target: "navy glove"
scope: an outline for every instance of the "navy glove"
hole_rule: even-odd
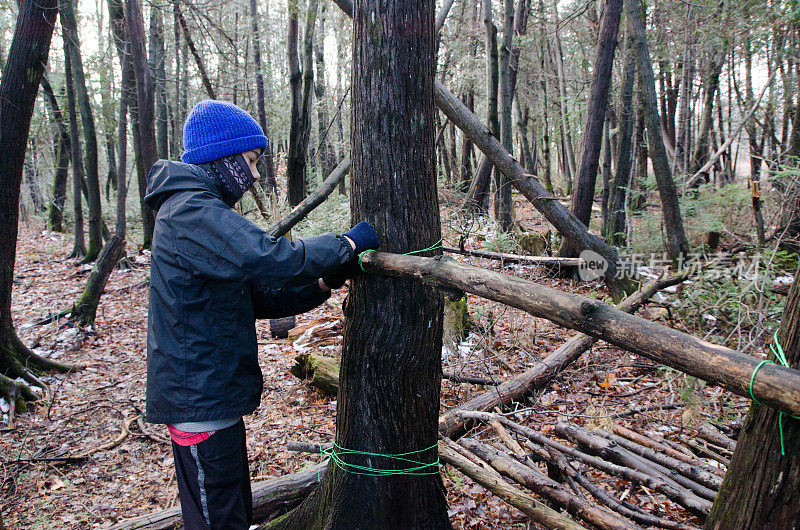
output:
[[[358,267],[357,262],[351,261],[344,265],[338,271],[322,277],[322,280],[326,286],[333,290],[341,288],[345,284],[346,280],[352,278],[354,274],[358,271]]]
[[[362,221],[353,227],[343,235],[349,237],[356,246],[355,253],[358,254],[367,250],[377,250],[380,246],[380,241],[376,232],[372,225],[365,221]]]

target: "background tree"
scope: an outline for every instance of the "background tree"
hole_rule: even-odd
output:
[[[80,111],[84,143],[84,159],[85,181],[89,214],[88,223],[88,244],[85,255],[84,260],[88,262],[96,259],[102,247],[102,223],[97,136],[93,107],[87,87],[86,79],[80,49],[80,42],[74,8],[72,0],[61,0],[59,4],[60,18],[65,36],[64,40],[65,48],[69,55],[75,94],[75,101]],[[74,137],[73,143],[78,144]]]
[[[0,166],[4,168],[0,176],[0,396],[15,403],[19,410],[24,410],[24,401],[37,398],[27,385],[13,381],[18,378],[43,386],[30,370],[72,369],[72,367],[45,359],[32,352],[19,339],[14,328],[11,312],[11,301],[18,229],[19,199],[23,168],[32,115],[41,77],[49,55],[50,43],[58,12],[57,0],[23,0],[0,84],[0,146]]]

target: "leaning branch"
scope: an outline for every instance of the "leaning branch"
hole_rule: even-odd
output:
[[[266,232],[271,236],[276,237],[280,237],[284,235],[314,209],[326,200],[350,170],[351,162],[350,155],[342,160],[321,185],[291,210],[289,214],[281,219],[272,227]]]
[[[722,387],[740,396],[748,397],[752,394],[761,403],[792,414],[800,414],[800,371],[773,364],[762,365],[755,376],[751,377],[761,361],[757,358],[723,346],[716,345],[634,315],[630,315],[598,300],[556,290],[519,278],[466,265],[447,257],[428,258],[373,252],[361,256],[365,270],[390,276],[409,278],[428,284],[464,291],[523,310],[534,316],[547,319],[564,327],[581,331],[589,335]]]

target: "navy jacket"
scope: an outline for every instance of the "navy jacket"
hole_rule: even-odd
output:
[[[257,357],[255,318],[276,318],[304,312],[322,303],[330,294],[317,286],[317,278],[334,271],[353,257],[351,246],[341,235],[327,234],[295,241],[272,237],[226,205],[214,179],[200,166],[160,160],[154,165],[148,178],[146,203],[157,212],[152,243],[147,340],[147,421],[153,423],[176,423],[230,418],[250,413],[258,406],[263,383]]]

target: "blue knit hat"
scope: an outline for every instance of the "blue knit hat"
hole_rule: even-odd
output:
[[[184,152],[181,158],[184,163],[198,164],[259,148],[265,150],[268,144],[268,140],[258,123],[244,110],[229,102],[214,100],[205,100],[196,105],[189,114],[184,124],[183,135]]]

